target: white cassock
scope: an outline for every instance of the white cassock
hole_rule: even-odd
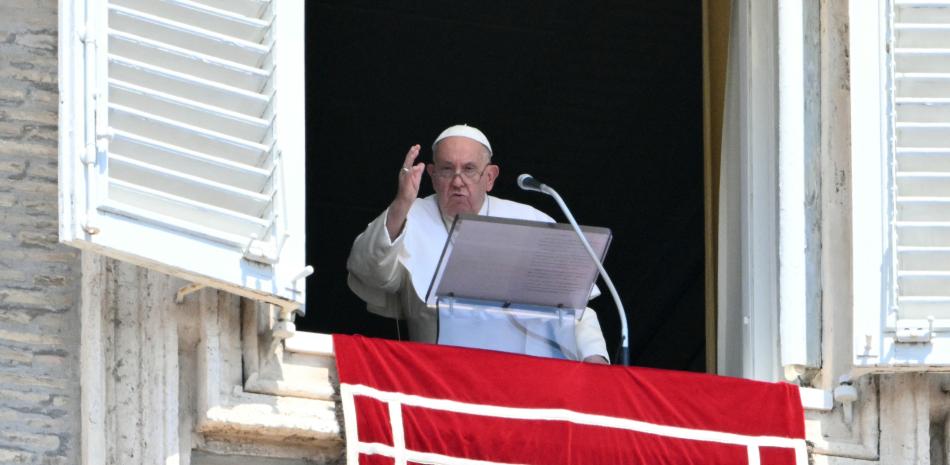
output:
[[[438,207],[436,195],[415,200],[409,212],[402,233],[394,240],[390,240],[386,225],[387,210],[375,219],[355,240],[347,262],[348,284],[351,290],[365,302],[369,311],[382,316],[407,319],[411,339],[415,341],[435,343],[439,337],[439,313],[427,307],[424,300],[448,235],[446,225]],[[588,308],[583,313],[582,317],[572,325],[576,347],[572,343],[571,350],[563,351],[566,358],[581,360],[598,354],[609,360],[603,335],[595,312]],[[530,206],[494,197],[487,196],[479,214],[496,217],[548,222],[555,222],[551,217]],[[490,339],[480,347],[519,352],[524,350],[512,350],[502,346],[493,347]],[[528,349],[528,354],[548,356],[554,355],[541,350],[534,353]]]

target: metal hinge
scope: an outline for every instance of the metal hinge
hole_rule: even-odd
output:
[[[896,327],[895,342],[902,343],[930,343],[933,332],[933,316],[926,319],[903,319],[897,320]]]

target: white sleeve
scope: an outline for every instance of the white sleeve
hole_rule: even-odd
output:
[[[403,249],[404,234],[400,234],[396,239],[391,241],[386,226],[387,209],[373,221],[366,228],[355,240],[347,260],[348,284],[352,291],[368,304],[370,310],[382,314],[392,313],[378,311],[383,307],[392,306],[394,295],[399,291],[407,271],[400,263],[398,258]]]
[[[578,351],[581,360],[591,356],[600,355],[609,361],[610,358],[607,352],[606,343],[595,311],[590,308],[586,308],[580,320],[576,322],[575,329],[575,334]]]

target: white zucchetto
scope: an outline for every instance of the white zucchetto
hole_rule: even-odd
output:
[[[442,140],[448,137],[459,136],[468,138],[477,141],[487,148],[489,153],[490,158],[492,154],[492,148],[486,136],[477,128],[463,124],[452,126],[442,131],[432,144],[433,153],[437,144]]]

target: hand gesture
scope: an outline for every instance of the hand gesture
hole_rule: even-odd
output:
[[[398,186],[396,195],[388,210],[386,225],[391,240],[396,238],[401,231],[410,207],[417,197],[425,164],[421,162],[413,164],[420,151],[420,147],[417,143],[411,147],[406,155],[398,176]]]
[[[417,144],[411,147],[407,153],[404,160],[398,176],[398,187],[396,197],[394,201],[406,204],[407,209],[414,202],[418,195],[422,174],[425,167],[425,163],[413,164],[420,151],[420,146]]]

